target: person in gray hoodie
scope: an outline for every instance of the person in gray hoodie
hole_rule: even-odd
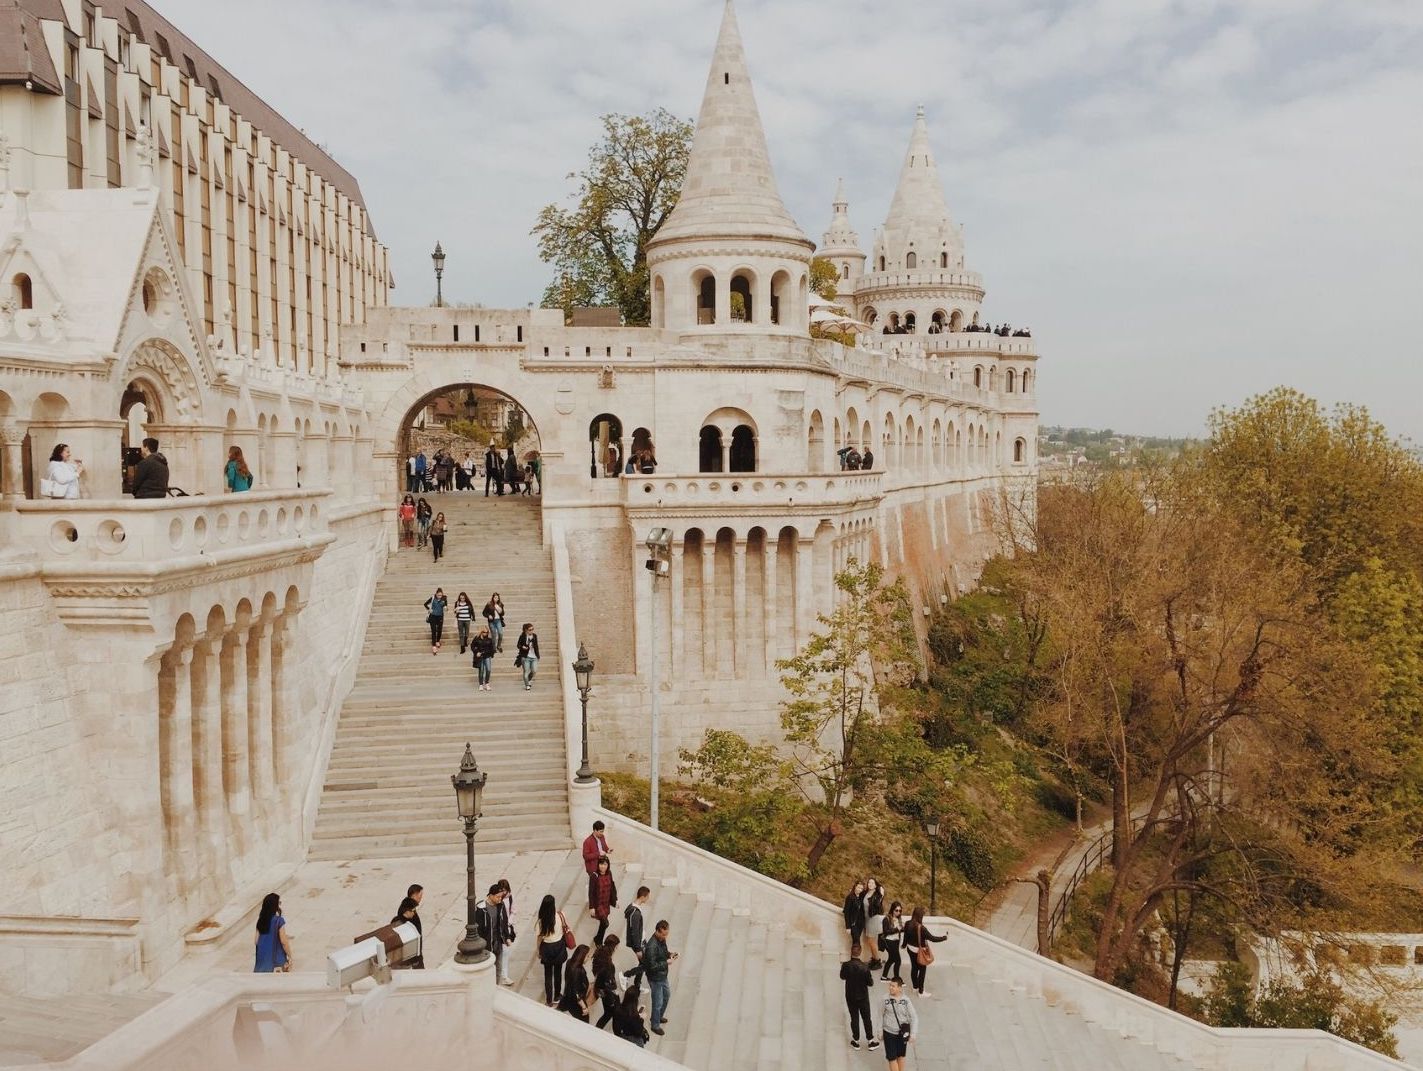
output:
[[[881,1023],[885,1057],[890,1071],[904,1071],[904,1062],[908,1047],[917,1031],[917,1015],[911,1001],[903,995],[902,982],[897,978],[891,978],[888,983],[890,995],[884,998],[881,1015]]]

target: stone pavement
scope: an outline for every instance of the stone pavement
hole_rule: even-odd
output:
[[[1014,882],[1007,886],[1005,894],[983,927],[987,932],[1033,951],[1037,951],[1037,885]],[[1112,827],[1109,818],[1084,827],[1083,832],[1073,840],[1067,849],[1056,853],[1050,859],[1040,856],[1032,857],[1019,866],[1013,877],[1026,878],[1036,874],[1039,869],[1047,867],[1052,871],[1051,904],[1056,905],[1077,867],[1097,839]]]

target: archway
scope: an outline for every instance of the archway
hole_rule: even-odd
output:
[[[807,436],[807,472],[818,473],[824,470],[824,432],[823,419],[818,409],[811,413]],[[838,439],[838,419],[836,425],[836,434]]]
[[[756,311],[754,303],[754,293],[753,276],[749,271],[743,270],[736,273],[731,280],[729,293],[730,317],[732,322],[756,323]]]
[[[699,436],[699,472],[708,473],[722,472],[723,444],[721,429],[710,424],[701,428]]]
[[[730,472],[756,472],[756,444],[755,433],[750,426],[742,424],[733,429],[730,447]]]
[[[499,492],[501,480],[509,481],[511,456],[517,479],[510,484],[523,490],[525,470],[532,464],[536,472],[535,489],[542,491],[541,435],[529,413],[516,399],[488,385],[466,382],[442,386],[417,399],[405,413],[396,440],[398,488],[407,493],[441,494],[481,490],[480,476],[491,493]],[[328,451],[327,464],[333,463]]]
[[[604,413],[593,418],[589,425],[589,474],[592,478],[615,477],[621,473],[623,431],[621,421],[615,415]]]

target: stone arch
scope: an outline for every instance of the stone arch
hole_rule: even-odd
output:
[[[906,253],[905,262],[905,268],[909,270],[917,269],[917,255],[912,249]]]
[[[854,406],[849,406],[846,412],[846,438],[842,446],[859,445],[860,426],[858,414]]]
[[[860,440],[863,448],[867,449],[871,447],[873,433],[871,424],[869,420],[865,419],[862,424]]]
[[[906,330],[911,333],[915,332],[917,327],[917,318],[916,313],[911,310],[904,313],[903,323]]]
[[[863,310],[862,317],[865,323],[871,326],[875,324],[878,318],[878,311],[872,306],[868,306]]]
[[[696,313],[695,322],[700,325],[710,325],[718,322],[717,295],[717,281],[714,272],[706,268],[698,268],[692,272],[690,279],[691,289],[691,301]]]
[[[984,382],[983,369],[981,365],[975,366],[973,374],[973,384],[975,388],[982,389]]]
[[[931,427],[931,450],[930,467],[935,470],[939,470],[943,468],[942,441],[942,426],[939,418],[935,417]]]
[[[916,471],[920,468],[916,448],[917,434],[916,423],[912,414],[905,417],[901,430],[901,466],[910,471]]]
[[[1013,462],[1016,464],[1023,464],[1027,462],[1026,445],[1026,439],[1019,437],[1014,440],[1013,447]]]
[[[824,472],[824,462],[825,450],[823,417],[818,409],[812,411],[808,424],[807,435],[807,471],[814,473]],[[835,424],[837,439],[839,426],[838,419]]]
[[[895,418],[893,413],[887,412],[884,419],[881,455],[883,459],[885,468],[900,467],[900,459],[896,455],[898,440]]]
[[[590,477],[615,477],[621,473],[623,427],[619,417],[610,413],[600,413],[590,421],[588,429]]]
[[[756,472],[758,467],[757,448],[757,438],[753,428],[747,424],[738,424],[733,430],[729,447],[729,472]]]
[[[654,277],[652,292],[652,326],[663,329],[666,325],[666,288],[663,276],[659,273]]]
[[[945,329],[948,322],[948,315],[946,311],[942,309],[936,309],[931,315],[931,324],[929,328],[929,333],[942,333]]]
[[[954,309],[949,317],[948,326],[948,330],[952,333],[957,333],[963,328],[964,315],[961,309]]]
[[[799,300],[797,304],[798,311],[796,325],[804,324],[804,319],[808,316],[809,300],[809,294],[808,273],[802,273],[799,280]]]
[[[788,271],[781,269],[773,274],[770,285],[770,324],[796,327],[798,323],[794,309],[788,306],[791,286],[791,277]]]
[[[1016,383],[1017,379],[1015,369],[1009,368],[1006,372],[1006,392],[1011,394],[1015,392]]]
[[[1031,370],[1025,369],[1022,373],[1021,393],[1026,394],[1031,393],[1031,380],[1032,374]]]
[[[722,431],[718,426],[708,424],[701,427],[699,434],[699,472],[708,473],[718,473],[724,471],[724,448]]]
[[[18,310],[32,310],[34,306],[33,282],[29,274],[20,272],[14,275],[11,281],[11,299]]]
[[[731,278],[729,286],[729,321],[749,324],[756,323],[760,311],[756,306],[757,275],[751,268],[737,268]],[[743,308],[738,318],[737,307],[739,303]]]
[[[155,396],[149,400],[150,410],[157,409],[163,424],[182,425],[200,422],[203,412],[201,382],[192,359],[166,339],[150,338],[136,345],[125,362],[123,373],[115,378],[117,382],[127,384],[141,380],[152,385]]]

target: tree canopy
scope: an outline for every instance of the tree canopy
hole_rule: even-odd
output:
[[[603,135],[590,149],[587,166],[567,177],[576,184],[570,208],[550,203],[541,210],[531,233],[537,237],[540,258],[554,268],[554,276],[543,296],[543,307],[562,308],[569,317],[574,306],[617,305],[626,325],[646,326],[650,321],[650,297],[645,248],[675,206],[684,180],[694,125],[659,108],[644,115],[607,114],[602,117]]]

